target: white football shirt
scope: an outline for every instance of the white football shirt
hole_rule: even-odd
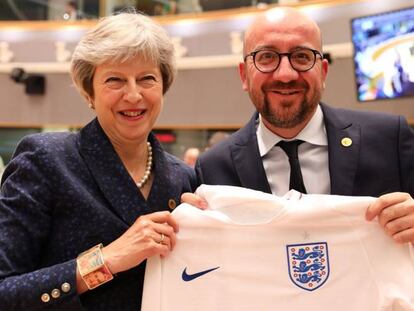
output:
[[[209,209],[204,211],[187,204],[181,204],[172,212],[179,225],[176,248],[167,258],[152,257],[147,262],[142,307],[142,311],[169,310],[191,311],[232,310],[283,310],[388,311],[403,311],[414,310],[414,263],[411,244],[398,245],[387,236],[376,221],[367,222],[364,217],[366,208],[375,199],[368,197],[351,197],[327,195],[302,195],[293,191],[283,198],[248,189],[229,186],[211,186],[201,185],[196,192],[208,201]]]

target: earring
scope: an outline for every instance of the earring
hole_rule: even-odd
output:
[[[89,101],[88,107],[93,110],[95,109],[94,105],[90,102]]]

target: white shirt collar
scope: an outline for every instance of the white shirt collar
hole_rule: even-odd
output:
[[[314,114],[311,119],[305,127],[294,139],[299,139],[311,144],[325,146],[328,144],[326,131],[323,118],[323,114],[322,110],[319,104]],[[284,139],[276,134],[270,131],[264,124],[260,115],[259,116],[259,121],[256,132],[259,150],[261,157],[265,155],[272,149],[275,144]]]

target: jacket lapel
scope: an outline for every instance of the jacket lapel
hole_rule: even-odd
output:
[[[230,148],[236,173],[237,173],[242,187],[244,187],[269,193],[271,192],[263,166],[259,152],[256,134],[256,120],[258,116],[256,112],[249,122],[239,133],[239,139]]]
[[[102,193],[109,203],[113,212],[129,226],[132,225],[142,210],[146,208],[146,203],[113,147],[109,140],[96,119],[95,119],[82,129],[80,133],[80,150],[91,173]]]
[[[329,165],[331,184],[331,194],[352,195],[354,183],[357,167],[360,148],[360,129],[359,125],[355,125],[351,121],[343,119],[340,111],[322,104],[321,106],[324,116],[324,120],[327,132],[328,139]]]
[[[149,204],[148,208],[153,208],[147,212],[155,212],[161,210],[166,210],[173,209],[180,204],[180,198],[181,190],[180,186],[184,184],[181,175],[177,173],[182,169],[174,170],[174,164],[168,161],[167,157],[166,157],[161,145],[154,135],[152,133],[148,136],[152,146],[154,162],[153,169],[154,179],[148,199]]]

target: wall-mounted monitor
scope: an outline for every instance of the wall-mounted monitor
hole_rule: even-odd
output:
[[[380,14],[358,17],[351,20],[352,34],[352,41],[354,49],[354,63],[357,93],[358,100],[362,102],[371,100],[399,98],[400,97],[414,95],[414,7],[386,12]]]

